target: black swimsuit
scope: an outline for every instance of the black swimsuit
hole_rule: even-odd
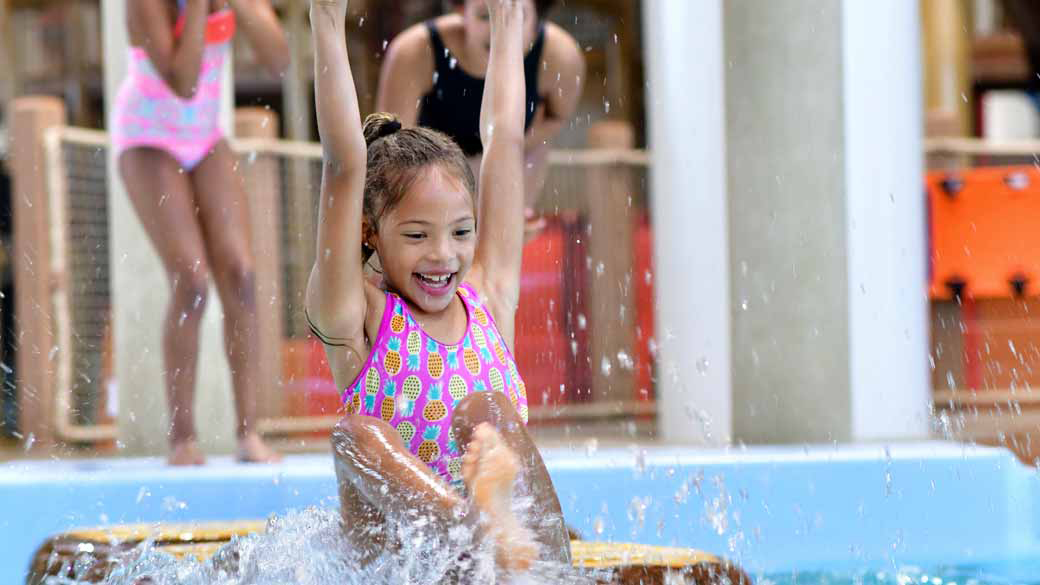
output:
[[[426,21],[426,26],[429,31],[434,58],[435,71],[433,88],[422,99],[418,120],[419,125],[440,131],[455,139],[466,156],[482,154],[482,146],[479,129],[479,119],[485,80],[473,77],[463,71],[447,49],[433,21]],[[539,30],[531,50],[524,58],[526,89],[525,130],[530,127],[536,110],[542,100],[538,92],[538,71],[544,44],[545,31],[543,25]]]

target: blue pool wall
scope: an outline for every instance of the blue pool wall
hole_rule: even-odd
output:
[[[1040,556],[1038,543],[1040,478],[1003,449],[939,442],[909,444],[713,450],[659,447],[586,450],[546,449],[544,454],[569,524],[588,539],[693,547],[732,558],[754,575],[813,569],[883,569],[895,566],[978,563]],[[329,455],[288,456],[284,463],[272,466],[246,465],[218,459],[201,468],[169,468],[159,459],[24,461],[0,465],[0,498],[6,512],[0,522],[0,583],[22,583],[33,552],[44,539],[68,528],[142,522],[177,522],[254,519],[312,506],[336,506],[335,478]]]

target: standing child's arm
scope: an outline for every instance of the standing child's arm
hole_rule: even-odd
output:
[[[264,65],[272,75],[279,76],[283,75],[289,64],[289,52],[286,37],[277,16],[268,0],[228,0],[260,63]]]
[[[508,345],[512,346],[514,313],[519,294],[519,285],[522,251],[524,191],[523,161],[524,157],[525,81],[523,63],[522,30],[524,16],[521,0],[488,0],[491,29],[491,50],[480,116],[481,137],[484,149],[479,182],[478,243],[474,261],[482,272],[483,284],[497,323]]]
[[[361,258],[363,192],[367,155],[356,94],[346,50],[345,31],[347,0],[312,0],[310,18],[314,38],[315,66],[315,100],[318,125],[324,157],[315,262],[308,282],[306,305],[310,322],[326,339],[345,340],[363,339],[366,306]]]
[[[165,0],[131,0],[127,6],[127,19],[132,44],[139,45],[146,51],[150,61],[167,86],[180,97],[187,99],[192,98],[196,92],[205,42],[204,36],[210,0],[188,0],[183,11],[185,25],[178,39],[174,37],[173,24],[170,20],[168,6]]]

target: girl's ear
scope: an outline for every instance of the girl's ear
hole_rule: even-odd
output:
[[[368,220],[362,220],[362,244],[367,247],[374,250],[377,237],[376,233],[372,226]]]

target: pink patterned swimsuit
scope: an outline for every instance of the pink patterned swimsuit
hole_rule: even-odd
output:
[[[512,354],[502,341],[491,315],[472,288],[464,283],[457,290],[467,312],[468,328],[461,340],[453,345],[445,345],[429,336],[412,317],[405,302],[395,293],[387,293],[385,311],[369,357],[354,382],[342,395],[347,412],[381,418],[396,429],[409,449],[450,483],[457,486],[461,483],[461,454],[451,429],[452,414],[459,401],[472,392],[492,391],[505,393],[526,424],[528,417],[526,388],[518,373]]]
[[[215,144],[224,137],[218,123],[220,103],[222,70],[235,28],[234,12],[226,9],[209,15],[206,30],[206,41],[195,94],[191,99],[184,99],[173,92],[157,71],[143,48],[131,46],[129,56],[129,72],[116,97],[110,138],[117,155],[130,148],[149,147],[165,151],[175,158],[185,170],[191,170],[206,157]],[[174,35],[179,36],[184,21],[183,14],[176,24]]]

